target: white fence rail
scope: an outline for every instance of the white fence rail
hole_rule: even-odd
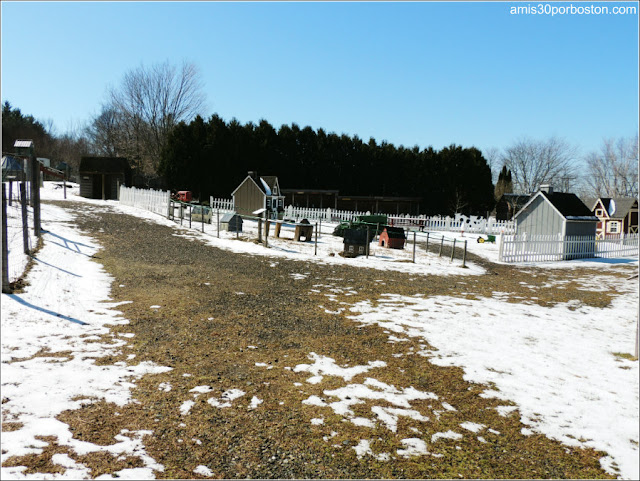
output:
[[[290,205],[284,209],[284,217],[289,218],[315,220],[322,220],[330,222],[345,221],[350,221],[355,220],[357,216],[370,214],[370,212],[365,212],[347,211],[328,208],[327,209],[307,208],[294,207]]]
[[[598,239],[594,236],[590,237],[582,236],[571,236],[564,238],[558,235],[525,236],[507,235],[501,237],[499,256],[500,261],[510,263],[555,261],[585,258],[607,258],[638,257],[638,233],[633,235],[621,236],[613,238]]]
[[[148,189],[140,189],[133,187],[120,186],[119,200],[123,204],[146,210],[166,217],[169,215],[170,197],[170,191],[164,191]]]
[[[496,234],[512,234],[516,231],[513,221],[498,221],[492,217],[488,219],[482,217],[458,215],[454,217],[426,216],[406,216],[390,216],[389,221],[390,225],[402,227],[413,227],[423,231],[440,231],[474,233],[498,235]]]

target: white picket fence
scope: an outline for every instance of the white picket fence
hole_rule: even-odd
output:
[[[471,216],[469,217],[459,214],[454,217],[428,216],[392,216],[388,217],[390,225],[401,227],[417,228],[422,231],[439,231],[471,233],[496,235],[503,234],[513,234],[515,231],[515,225],[513,221],[498,221],[492,217],[488,219],[481,217]]]
[[[326,209],[306,208],[295,207],[290,205],[284,209],[284,214],[285,218],[295,218],[296,220],[305,218],[309,220],[321,220],[329,222],[349,221],[356,220],[356,217],[362,215],[370,215],[370,212],[347,211],[328,208]]]
[[[210,197],[210,205],[211,209],[215,211],[219,209],[221,212],[228,213],[234,212],[234,206],[233,199],[227,199]]]
[[[598,239],[594,236],[570,236],[563,238],[559,235],[540,235],[536,236],[518,235],[504,235],[500,237],[499,261],[510,263],[555,261],[585,258],[609,258],[638,257],[638,234],[633,234],[612,238]]]
[[[417,216],[401,215],[399,216],[388,216],[388,221],[390,225],[413,228],[425,231],[439,231],[472,233],[497,235],[502,234],[512,234],[516,231],[513,221],[498,221],[494,218],[485,219],[481,217],[458,215],[454,217],[428,216]],[[356,220],[357,216],[373,214],[369,212],[363,212],[340,210],[329,208],[324,209],[295,207],[290,205],[284,209],[284,217],[299,220],[305,218],[309,220],[317,220],[329,222],[344,222]],[[215,199],[211,196],[210,203],[213,210],[218,208],[222,211],[234,211],[233,199]]]
[[[119,201],[123,204],[146,210],[166,217],[169,215],[170,199],[170,191],[165,191],[149,189],[140,189],[133,187],[120,186]]]

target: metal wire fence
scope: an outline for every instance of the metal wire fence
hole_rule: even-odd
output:
[[[34,209],[29,204],[28,190],[29,182],[2,182],[2,262],[3,292],[10,292],[12,285],[22,278],[29,260],[29,256],[35,247],[37,241],[34,232]]]

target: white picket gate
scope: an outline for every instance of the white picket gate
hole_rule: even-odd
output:
[[[230,213],[234,212],[234,204],[233,199],[227,199],[210,197],[210,206],[213,211],[221,210],[219,212]]]
[[[123,204],[146,210],[166,217],[169,215],[170,199],[170,191],[165,191],[149,189],[140,189],[133,187],[120,186],[119,201]]]

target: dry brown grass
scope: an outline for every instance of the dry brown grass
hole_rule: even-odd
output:
[[[400,273],[321,265],[278,259],[277,267],[270,267],[271,259],[226,252],[175,236],[171,229],[127,216],[106,213],[81,216],[78,223],[104,246],[99,260],[113,277],[112,294],[115,301],[134,301],[118,307],[132,323],[111,330],[136,334],[123,354],[99,360],[104,364],[125,360],[128,353],[136,353],[135,362],[150,361],[173,368],[169,372],[142,377],[133,393],[136,402],[121,408],[101,401],[57,417],[70,426],[76,438],[104,446],[115,443],[114,437],[124,429],[154,431],[144,441],[147,452],[166,469],[155,474],[161,478],[193,478],[196,465],[208,466],[218,478],[612,478],[598,466],[602,454],[590,449],[569,448],[541,435],[524,436],[518,413],[501,417],[494,408],[506,402],[479,397],[487,387],[464,381],[461,368],[435,366],[422,356],[410,355],[427,345],[422,339],[392,344],[381,327],[360,327],[342,314],[327,314],[319,305],[332,309],[368,299],[375,303],[385,293],[457,296],[468,299],[491,297],[494,291],[509,292],[512,302],[532,302],[545,306],[576,299],[589,306],[608,306],[612,293],[583,291],[569,285],[561,292],[551,287],[531,290],[518,282],[541,286],[563,277],[565,273],[485,264],[489,271],[485,276],[444,277],[407,275]],[[328,408],[301,404],[311,395],[325,397],[324,391],[346,385],[344,379],[326,376],[320,384],[305,383],[310,373],[294,373],[290,368],[309,361],[311,351],[334,358],[339,365],[363,365],[373,360],[385,360],[388,366],[351,379],[351,383],[363,382],[368,375],[391,385],[436,393],[438,400],[413,401],[411,407],[431,417],[427,423],[401,418],[395,433],[380,425],[373,429],[356,426]],[[443,440],[431,444],[430,435],[450,429],[460,431],[459,423],[470,420],[500,431],[500,435],[483,434],[486,444],[469,434],[459,441]],[[442,457],[425,456],[406,459],[394,454],[410,436],[426,439],[429,451]],[[123,469],[123,463],[101,453],[82,458],[97,476]],[[369,439],[375,452],[389,452],[393,460],[358,459],[353,448],[361,439]],[[46,456],[68,448],[52,446],[41,455],[10,460],[33,469],[58,469],[45,463]],[[247,393],[224,409],[213,408],[206,400],[234,387]],[[329,289],[315,284],[350,286],[357,294],[336,293],[335,302],[328,299]],[[369,401],[353,407],[355,414],[370,417],[373,403]],[[212,393],[195,395],[190,390],[203,384],[213,387]],[[188,415],[181,415],[179,407],[186,400],[196,401]],[[444,400],[458,409],[433,415]],[[253,395],[263,400],[257,409],[247,409]],[[593,275],[593,271],[576,269],[570,275]],[[291,273],[309,273],[305,279],[292,280]],[[324,418],[324,425],[311,425],[311,418]],[[171,391],[159,389],[161,383],[171,384]],[[272,369],[254,365],[266,362]]]

